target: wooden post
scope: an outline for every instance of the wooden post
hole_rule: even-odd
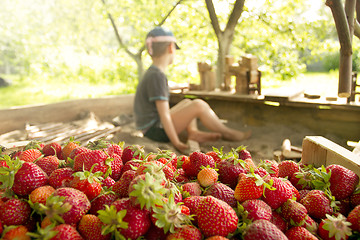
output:
[[[211,91],[215,89],[215,74],[212,70],[212,66],[207,63],[203,62],[198,62],[198,69],[200,76],[200,90],[204,90]]]
[[[226,91],[230,91],[231,89],[231,76],[233,75],[230,71],[230,69],[234,62],[234,57],[232,56],[226,56],[225,59],[225,77],[223,85],[222,90]]]

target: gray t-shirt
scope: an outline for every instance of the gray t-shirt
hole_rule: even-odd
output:
[[[136,125],[137,129],[141,130],[145,130],[157,123],[160,123],[160,118],[156,107],[155,100],[169,100],[169,90],[167,76],[156,67],[157,66],[151,65],[144,75],[142,81],[138,84],[137,89],[135,96],[134,107],[134,113]]]

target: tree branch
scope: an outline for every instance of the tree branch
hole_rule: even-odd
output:
[[[360,39],[360,23],[359,25],[360,19],[360,0],[356,0],[356,7],[355,5],[356,16],[354,20],[354,35],[358,38]]]
[[[233,32],[233,30],[234,30],[243,11],[244,4],[245,0],[236,0],[236,1],[233,8],[232,13],[230,14],[228,22],[226,26],[225,31],[229,31]]]
[[[354,35],[358,38],[360,39],[360,25],[358,21],[356,20],[358,19],[354,19]]]
[[[171,14],[179,4],[182,4],[180,3],[184,0],[179,0],[167,14],[161,21],[157,26],[162,26],[164,24],[166,20]]]
[[[346,16],[345,10],[343,6],[342,5],[342,1],[340,0],[327,0],[326,3],[327,6],[330,7],[335,23],[338,35],[341,48],[344,50],[352,49],[352,44],[349,26]]]
[[[212,25],[216,35],[217,35],[218,39],[222,33],[221,29],[220,28],[217,16],[215,10],[212,0],[205,0],[209,15],[211,22]]]
[[[131,57],[135,59],[136,58],[136,54],[132,53],[123,42],[123,41],[119,33],[116,25],[110,12],[108,11],[106,2],[107,1],[103,0],[102,1],[105,7],[107,15],[111,23],[115,33],[116,38],[120,45]]]

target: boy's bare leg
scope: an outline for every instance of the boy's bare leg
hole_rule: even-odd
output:
[[[175,121],[174,125],[178,133],[179,133],[186,129],[188,133],[188,138],[197,142],[201,143],[211,141],[215,141],[221,138],[221,134],[220,133],[212,132],[208,132],[200,131],[197,126],[196,119],[197,118],[193,118],[185,127],[186,123],[190,120],[187,117],[183,116],[179,118],[185,124],[181,124],[179,128],[177,124],[175,123],[179,121]],[[176,116],[186,112],[191,106],[192,102],[190,99],[184,99],[170,109],[172,110],[170,111],[172,116],[176,115]],[[172,117],[173,119],[174,121],[174,117]]]
[[[189,139],[192,140],[196,141],[200,143],[206,142],[219,140],[221,137],[221,133],[213,132],[207,132],[201,131],[198,129],[196,119],[193,119],[187,129]]]
[[[178,133],[186,129],[191,126],[193,119],[199,118],[203,125],[210,130],[217,133],[221,134],[222,138],[232,141],[241,141],[246,139],[251,136],[251,131],[244,132],[229,128],[223,124],[207,103],[205,101],[198,99],[194,100],[184,100],[179,103],[181,105],[175,107],[171,109],[171,116],[175,127]]]

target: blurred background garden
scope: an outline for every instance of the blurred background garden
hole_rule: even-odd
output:
[[[75,0],[1,0],[0,8],[0,77],[7,80],[9,86],[0,87],[0,109],[23,105],[49,103],[78,98],[90,98],[134,93],[142,71],[150,65],[150,59],[144,48],[144,41],[147,32],[155,26],[162,25],[173,31],[181,48],[168,72],[169,80],[179,83],[196,83],[200,81],[196,62],[208,62],[215,66],[218,52],[218,44],[204,0]],[[243,11],[236,26],[230,53],[236,59],[245,54],[251,54],[257,57],[262,75],[262,89],[268,89],[289,86],[315,90],[320,94],[336,95],[337,89],[339,58],[339,44],[334,22],[329,8],[321,0],[247,0],[244,4]],[[212,0],[221,26],[225,25],[236,0]],[[360,53],[358,39],[353,40],[353,70],[358,70],[360,66]]]

